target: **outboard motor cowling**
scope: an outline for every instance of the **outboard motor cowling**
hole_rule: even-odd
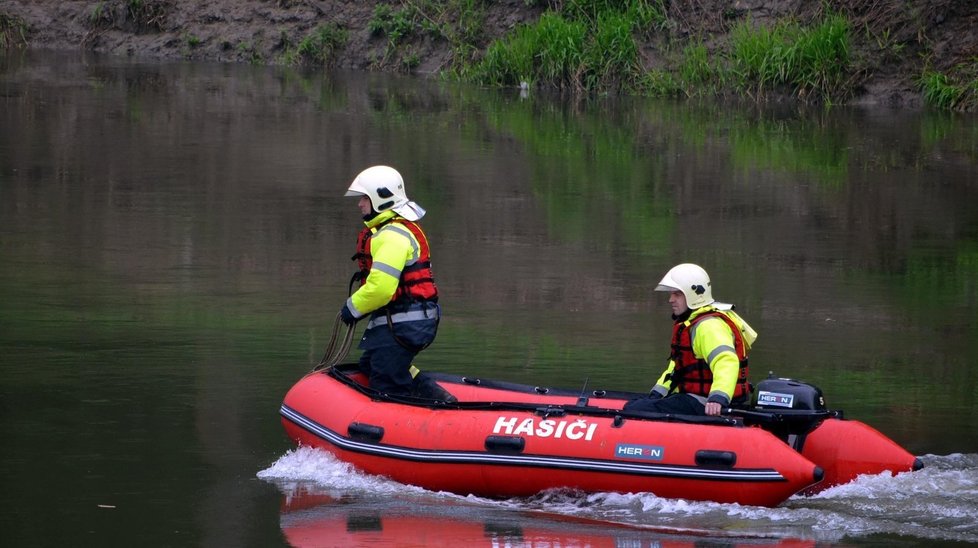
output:
[[[801,451],[805,436],[819,425],[831,412],[826,410],[823,394],[819,388],[813,385],[792,379],[776,378],[772,375],[755,386],[752,399],[755,413],[770,414],[769,420],[761,424],[762,428],[769,431],[799,451]]]
[[[796,380],[783,378],[767,378],[756,385],[754,393],[754,404],[756,409],[788,409],[822,411],[826,409],[822,391],[816,386]]]

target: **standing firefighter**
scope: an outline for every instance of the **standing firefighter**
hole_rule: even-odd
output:
[[[685,263],[673,267],[663,278],[654,290],[670,292],[669,302],[672,309],[674,322],[669,363],[648,396],[625,403],[624,410],[699,415],[719,415],[724,407],[747,402],[750,394],[747,354],[757,335],[744,320],[732,310],[732,306],[714,302],[710,279],[704,269],[695,264]]]
[[[452,396],[412,365],[414,357],[434,341],[440,317],[437,288],[432,273],[428,240],[417,221],[425,214],[425,210],[407,197],[402,177],[395,169],[385,166],[373,166],[361,172],[350,185],[345,195],[359,197],[358,205],[366,226],[359,234],[356,253],[353,258],[358,263],[360,286],[347,300],[339,312],[343,322],[350,325],[369,315],[369,319],[359,347],[363,351],[359,364],[361,371],[367,375],[372,389],[391,395],[404,395],[449,401],[455,401]]]

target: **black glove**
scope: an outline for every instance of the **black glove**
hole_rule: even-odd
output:
[[[347,304],[344,304],[340,311],[340,317],[344,324],[348,325],[352,325],[356,323],[357,319],[349,308]]]

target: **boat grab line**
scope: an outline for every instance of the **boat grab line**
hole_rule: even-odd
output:
[[[469,451],[452,451],[424,450],[372,443],[361,442],[344,437],[283,404],[280,409],[281,415],[298,426],[344,450],[397,459],[434,463],[485,464],[570,469],[597,472],[624,473],[692,479],[767,482],[787,481],[777,470],[771,469],[708,469],[689,466],[671,465],[662,465],[603,460],[547,456],[521,455],[506,455]]]

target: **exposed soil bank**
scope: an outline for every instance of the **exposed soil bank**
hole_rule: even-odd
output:
[[[341,68],[438,74],[465,60],[477,59],[489,44],[522,23],[534,22],[549,5],[561,5],[560,1],[501,0],[478,2],[477,28],[468,27],[467,36],[473,48],[461,52],[458,41],[434,34],[407,34],[393,46],[390,37],[371,28],[377,4],[390,4],[394,10],[407,5],[420,8],[434,24],[462,27],[462,16],[448,7],[462,2],[423,0],[391,2],[347,0],[111,0],[6,0],[0,7],[0,17],[8,46],[67,50],[82,49],[118,55],[167,59],[178,58],[233,62],[272,63],[310,62],[308,58],[287,55],[323,24],[342,31],[343,39],[323,62]],[[978,2],[962,0],[666,0],[668,26],[639,45],[644,68],[674,68],[677,53],[692,37],[714,49],[722,46],[732,26],[745,19],[766,24],[789,17],[806,24],[818,18],[828,9],[845,15],[852,23],[852,71],[849,87],[850,103],[914,107],[923,103],[918,81],[925,70],[974,73],[978,50]],[[133,13],[132,5],[140,6],[141,12]]]

